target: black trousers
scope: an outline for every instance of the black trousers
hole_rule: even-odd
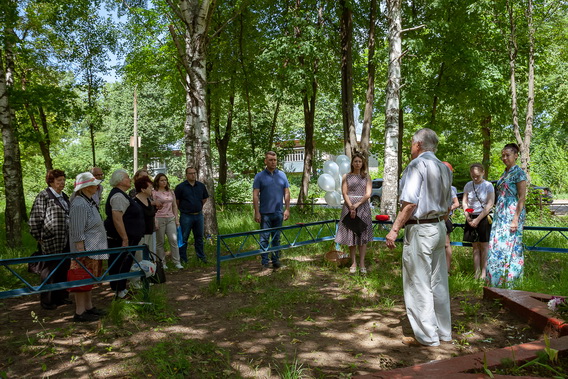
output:
[[[113,275],[114,274],[125,273],[130,271],[133,261],[132,257],[129,253],[125,252],[118,254],[111,254],[108,261],[109,267],[116,261],[113,267],[109,269],[109,274]],[[111,290],[118,292],[124,290],[127,286],[127,278],[122,280],[114,281],[110,282]],[[122,247],[122,240],[108,238],[108,248]],[[134,246],[139,245],[140,239],[136,240],[129,240],[129,246]]]
[[[67,281],[67,273],[70,267],[70,260],[66,259],[59,268],[55,270],[59,261],[53,261],[41,262],[40,267],[40,276],[42,283],[53,271],[53,274],[46,284],[53,284]],[[49,307],[55,305],[62,305],[69,297],[69,292],[65,289],[50,291],[40,293],[40,301],[42,306]],[[69,252],[68,248],[61,253]],[[41,247],[37,247],[41,252]]]

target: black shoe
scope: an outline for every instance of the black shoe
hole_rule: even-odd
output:
[[[46,310],[53,310],[57,309],[58,305],[54,304],[47,304],[41,303],[41,307]]]
[[[105,310],[96,308],[97,307],[92,307],[94,308],[88,309],[85,312],[89,314],[100,316],[104,316],[108,313]]]
[[[99,316],[94,314],[91,314],[86,311],[80,315],[76,314],[76,312],[73,318],[74,323],[75,322],[88,322],[97,321],[99,320]]]
[[[266,264],[262,264],[263,269],[267,270],[271,268],[270,267],[268,263]]]
[[[272,265],[273,269],[278,269],[282,266],[281,265],[279,261],[275,262],[273,262]]]

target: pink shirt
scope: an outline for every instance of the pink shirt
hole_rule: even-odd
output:
[[[172,191],[158,191],[154,190],[152,193],[152,196],[155,201],[159,201],[162,203],[162,207],[156,211],[155,217],[160,218],[166,218],[175,217],[172,207],[175,200],[175,196]]]

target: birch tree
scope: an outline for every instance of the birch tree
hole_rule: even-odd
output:
[[[184,127],[185,156],[188,166],[194,166],[199,174],[199,180],[205,184],[210,196],[204,207],[205,233],[214,235],[218,234],[214,195],[215,191],[211,152],[210,129],[206,103],[206,88],[207,84],[206,71],[206,58],[210,20],[215,7],[215,0],[182,0],[178,2],[173,0],[165,0],[181,24],[178,29],[173,23],[169,28],[171,36],[176,46],[180,64],[183,85],[186,93],[186,112]]]
[[[0,19],[3,25],[0,49],[0,122],[4,151],[3,171],[6,202],[5,214],[6,236],[7,246],[14,248],[21,246],[22,242],[22,231],[21,226],[25,213],[25,207],[23,193],[22,171],[17,133],[14,123],[14,112],[10,105],[9,88],[13,86],[14,80],[14,73],[13,44],[16,39],[13,27],[17,20],[16,5],[15,1],[6,1],[0,8]]]
[[[401,32],[402,34],[401,0],[387,0],[388,37],[389,47],[388,77],[386,91],[386,107],[384,169],[383,177],[384,179],[381,202],[381,214],[387,214],[394,220],[396,215],[398,195],[399,167],[398,157],[399,141],[399,121],[400,99],[401,73],[401,58],[402,50]]]

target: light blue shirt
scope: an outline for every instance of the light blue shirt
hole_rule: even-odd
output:
[[[437,158],[433,152],[426,151],[410,162],[404,171],[401,181],[401,192],[400,201],[402,201],[418,205],[410,219],[427,219],[446,215],[451,204],[452,200],[451,188],[452,176],[451,171]]]

